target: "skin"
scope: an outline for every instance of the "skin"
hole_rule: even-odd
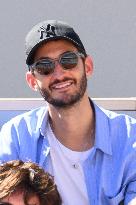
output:
[[[94,136],[92,133],[94,130],[94,115],[88,97],[86,89],[82,97],[79,101],[72,104],[72,106],[63,107],[58,107],[48,103],[49,109],[50,123],[52,127],[53,131],[55,135],[61,143],[70,149],[76,151],[83,151],[87,150],[93,146],[94,142]],[[71,96],[78,92],[81,82],[82,77],[84,76],[87,78],[92,75],[93,69],[93,64],[90,56],[87,56],[84,63],[80,57],[76,67],[71,70],[65,70],[58,64],[56,64],[55,71],[48,76],[43,76],[37,73],[33,76],[31,72],[26,72],[26,79],[29,85],[32,89],[36,91],[40,89],[46,89],[50,94],[51,98],[58,99],[64,101],[68,103]],[[37,49],[35,57],[35,61],[39,60],[39,59],[44,57],[57,58],[63,53],[67,51],[77,51],[77,49],[71,42],[64,40],[60,40],[56,41],[51,41],[43,45]]]
[[[7,202],[12,205],[26,205],[24,201],[24,193],[21,191],[17,191],[19,192],[16,192],[12,194],[11,195],[6,197],[1,200],[1,202]],[[28,203],[28,205],[40,205],[40,203],[39,199],[37,195],[33,195],[29,198]]]

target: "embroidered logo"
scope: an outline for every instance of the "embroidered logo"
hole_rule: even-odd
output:
[[[55,27],[49,24],[48,24],[46,28],[42,26],[42,28],[41,26],[39,31],[40,33],[40,39],[43,39],[44,35],[46,35],[46,37],[50,37],[53,36],[51,37],[56,36],[55,29]]]

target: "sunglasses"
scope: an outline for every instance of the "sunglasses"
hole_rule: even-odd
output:
[[[29,66],[29,71],[35,72],[33,71],[35,71],[41,75],[48,75],[54,72],[55,66],[56,66],[56,62],[60,64],[64,70],[69,70],[77,66],[78,62],[78,58],[81,57],[81,58],[85,58],[84,54],[80,52],[74,52],[68,51],[60,55],[60,57],[56,59],[53,59],[46,57],[36,62]]]

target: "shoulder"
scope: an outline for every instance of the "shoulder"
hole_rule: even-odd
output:
[[[120,133],[123,139],[123,134],[126,134],[127,138],[131,138],[129,137],[134,136],[136,137],[136,119],[126,114],[122,114],[107,110],[103,109],[103,111],[105,114],[108,120],[109,125],[111,129],[112,130],[120,132]]]
[[[112,150],[116,152],[117,150],[122,151],[129,152],[130,150],[136,152],[136,119],[125,114],[122,114],[107,110],[95,105],[96,121],[97,127],[103,129],[104,131],[103,135],[107,134],[110,141],[111,142]]]
[[[34,109],[26,112],[22,114],[18,115],[15,117],[14,117],[7,122],[2,126],[2,129],[13,127],[17,127],[21,126],[21,127],[25,126],[29,127],[27,126],[33,126],[33,127],[37,125],[37,123],[40,127],[40,123],[41,125],[43,119],[46,115],[48,112],[48,108],[46,107],[40,107],[35,109]]]
[[[95,109],[96,119],[97,121],[97,118],[101,117],[101,120],[106,120],[109,126],[115,126],[117,128],[122,128],[122,129],[126,128],[127,132],[130,128],[132,128],[136,129],[136,119],[126,114],[123,114],[111,111],[103,108],[96,105],[95,104]]]

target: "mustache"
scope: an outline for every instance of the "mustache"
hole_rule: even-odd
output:
[[[69,80],[74,81],[75,84],[76,82],[76,80],[72,78],[71,78],[66,77],[62,80],[57,79],[52,82],[49,86],[50,87],[54,85],[55,84],[65,82]]]

